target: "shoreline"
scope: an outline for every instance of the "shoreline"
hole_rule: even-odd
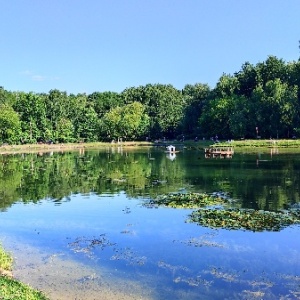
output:
[[[12,281],[18,282],[26,286],[36,292],[40,292],[46,298],[33,298],[36,299],[43,299],[51,300],[58,299],[62,300],[77,299],[94,300],[92,299],[115,300],[152,300],[152,294],[151,289],[144,285],[142,285],[137,281],[119,278],[112,274],[109,269],[92,267],[74,260],[65,253],[55,252],[48,252],[44,249],[30,245],[26,243],[8,239],[6,247],[10,248],[9,252],[13,257],[13,262],[12,271],[8,274]]]
[[[154,144],[147,142],[136,142],[111,143],[98,142],[92,143],[71,143],[49,144],[36,144],[14,145],[4,145],[0,146],[0,155],[12,154],[31,153],[44,153],[66,151],[86,150],[91,149],[99,149],[109,147],[123,147],[128,148],[141,147],[152,147]]]
[[[216,143],[208,140],[201,140],[196,142],[192,140],[180,141],[171,140],[160,142],[138,141],[112,142],[102,142],[80,143],[68,143],[46,144],[37,144],[9,145],[0,145],[0,155],[22,154],[35,153],[41,153],[39,154],[54,152],[77,151],[93,150],[100,149],[121,147],[127,149],[135,149],[141,147],[164,147],[171,144],[177,147],[178,146],[188,149],[204,150],[205,147],[234,147],[236,152],[245,152],[270,151],[270,149],[280,149],[280,152],[292,152],[299,153],[300,149],[300,140],[287,140],[284,139],[280,140],[238,140],[230,142],[226,142],[224,141]]]

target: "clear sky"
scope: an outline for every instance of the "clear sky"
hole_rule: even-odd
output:
[[[243,63],[248,61],[254,65],[267,59],[270,54],[287,61],[297,61],[300,55],[298,45],[300,38],[300,0],[133,0],[0,0],[0,86],[12,91],[48,92],[55,88],[72,94],[109,91],[120,92],[129,87],[135,87],[151,83],[171,84],[180,90],[187,84],[206,83],[213,88],[223,73],[232,74],[240,70]]]

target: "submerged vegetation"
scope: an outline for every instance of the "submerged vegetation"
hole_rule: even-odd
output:
[[[284,211],[269,211],[238,208],[231,208],[234,204],[238,206],[237,202],[230,198],[229,195],[222,193],[214,193],[210,194],[202,193],[193,193],[181,194],[179,193],[159,196],[145,205],[149,207],[158,206],[163,206],[175,208],[187,208],[192,209],[199,208],[198,210],[191,213],[188,218],[187,222],[193,222],[205,227],[241,230],[260,231],[278,231],[290,225],[296,224],[300,224],[300,209],[296,208],[291,208]]]
[[[165,261],[156,256],[158,267],[164,270],[181,270],[172,275],[173,283],[203,287],[210,286],[218,291],[220,280],[229,280],[226,270],[230,273],[235,268],[228,265],[227,258],[231,245],[222,242],[222,234],[228,235],[226,231],[209,229],[232,229],[244,231],[277,231],[293,224],[299,224],[300,214],[298,203],[299,180],[299,155],[294,155],[292,160],[275,155],[272,163],[269,154],[261,154],[257,163],[257,155],[236,155],[231,160],[205,159],[203,152],[181,150],[175,160],[171,161],[165,152],[158,148],[154,149],[145,148],[134,151],[119,147],[110,147],[104,150],[91,151],[87,149],[75,152],[69,151],[49,153],[40,153],[0,155],[0,209],[4,210],[17,201],[25,203],[54,201],[55,205],[69,205],[65,202],[71,201],[74,193],[89,195],[101,195],[126,193],[127,197],[138,197],[144,204],[144,198],[154,198],[146,202],[148,207],[164,206],[174,208],[189,209],[188,221],[205,227],[185,226],[196,233],[173,239],[170,248],[176,243],[206,251],[209,246],[209,252],[216,250],[217,259],[211,260],[218,266],[208,273],[207,265],[201,272],[201,259],[193,258],[199,262],[200,266],[195,267],[196,272],[185,271],[186,266],[178,266],[170,259]],[[118,239],[135,241],[136,228],[131,218],[140,217],[141,210],[127,201],[125,209],[121,201],[119,216],[124,214],[126,218],[120,230],[101,234],[97,231],[98,226],[92,226],[94,231],[77,237],[77,230],[74,238],[65,240],[73,254],[86,256],[97,261],[99,253],[103,250],[109,259],[135,268],[156,263],[149,254],[140,253],[135,247],[125,247]],[[236,289],[248,287],[251,292],[253,278],[258,281],[256,273],[246,273],[238,270],[234,273],[245,278],[238,277]],[[8,286],[12,294],[22,290],[20,284],[5,276],[0,283],[6,293],[4,299],[9,299]],[[157,226],[158,230],[153,230],[154,243],[161,227]],[[83,205],[92,208],[90,201],[84,201]],[[295,282],[295,291],[298,277],[288,282]],[[206,193],[202,191],[221,191],[214,193]],[[190,194],[189,190],[202,192]],[[44,299],[42,298],[32,298],[28,297],[23,299]],[[53,234],[58,234],[54,227]],[[168,194],[172,191],[181,192]],[[172,251],[172,257],[177,257]],[[100,216],[96,214],[97,221]],[[220,255],[222,248],[224,252]]]
[[[27,285],[20,282],[12,278],[10,272],[12,268],[12,263],[13,261],[11,256],[3,250],[0,244],[0,299],[7,300],[11,299],[26,300],[47,300],[48,298],[39,291],[33,289]]]

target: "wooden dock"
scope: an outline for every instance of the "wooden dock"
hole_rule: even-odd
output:
[[[205,158],[232,158],[234,151],[233,147],[212,147],[208,148],[205,148]]]

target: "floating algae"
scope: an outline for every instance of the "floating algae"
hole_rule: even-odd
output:
[[[174,208],[185,208],[190,209],[218,205],[225,205],[234,201],[225,193],[217,192],[219,193],[206,194],[208,193],[181,193],[162,195],[159,196],[155,199],[144,205],[148,207],[164,206]]]
[[[284,211],[269,211],[239,208],[233,207],[239,205],[237,201],[233,200],[227,193],[217,192],[211,194],[203,193],[181,193],[162,195],[144,205],[151,208],[161,206],[176,208],[199,209],[190,214],[187,222],[193,222],[203,226],[218,229],[218,228],[239,230],[260,231],[279,231],[288,226],[295,224],[300,224],[300,208],[293,206],[289,209]]]
[[[255,231],[278,231],[288,226],[295,224],[300,224],[299,214],[292,211],[278,212],[273,212],[260,210],[246,209],[200,209],[191,213],[188,220],[190,222],[194,222],[200,225],[212,228],[236,229]]]

